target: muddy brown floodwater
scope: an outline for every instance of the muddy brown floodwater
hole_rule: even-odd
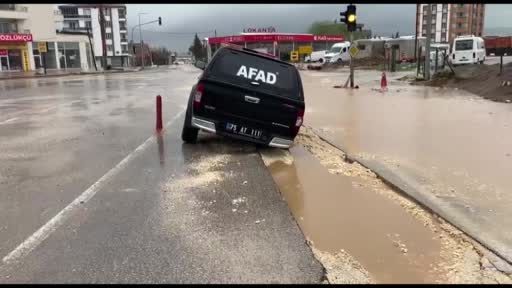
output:
[[[511,279],[506,276],[502,278],[484,275],[480,268],[480,256],[467,241],[449,236],[462,234],[451,227],[443,230],[450,225],[438,221],[410,201],[398,195],[382,182],[370,171],[356,163],[346,163],[342,152],[322,141],[309,129],[303,128],[296,140],[297,144],[288,151],[268,149],[260,152],[272,175],[318,259],[323,263],[327,271],[327,277],[330,283],[487,283],[506,282]]]
[[[351,177],[331,174],[310,154],[302,146],[295,146],[290,151],[295,160],[291,166],[280,161],[270,164],[270,170],[306,236],[317,249],[334,253],[343,249],[358,260],[370,273],[377,283],[431,283],[436,281],[439,277],[432,268],[440,261],[440,243],[428,229],[388,199],[365,189],[352,182]]]

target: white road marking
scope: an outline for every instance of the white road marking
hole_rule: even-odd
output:
[[[15,118],[11,118],[4,121],[0,122],[0,125],[7,124],[11,122],[15,121],[19,119],[19,117],[13,117]]]
[[[156,137],[153,135],[129,154],[114,167],[110,170],[62,210],[12,251],[1,260],[6,264],[9,264],[19,260],[27,255],[47,238],[71,216],[75,210],[80,208],[83,204],[91,199],[99,190],[122,170],[139,154],[156,141]],[[185,111],[184,109],[172,119],[166,123],[165,128],[169,126],[181,116]]]

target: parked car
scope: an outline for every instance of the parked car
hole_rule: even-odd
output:
[[[452,54],[451,61],[453,65],[468,64],[483,64],[485,60],[486,54],[485,48],[484,41],[481,37],[471,36],[459,36],[455,38],[452,47]]]
[[[195,62],[195,66],[204,70],[197,83],[192,88],[190,95],[182,132],[182,140],[189,143],[195,143],[198,137],[198,131],[201,130],[269,146],[289,149],[303,122],[305,104],[302,83],[298,70],[292,65],[256,51],[233,45],[228,45],[219,49],[208,64],[200,61]]]
[[[305,57],[305,62],[311,63],[309,62],[315,62],[324,63],[325,59],[325,56],[327,52],[327,50],[324,50],[320,51],[315,51],[311,53],[312,54]]]

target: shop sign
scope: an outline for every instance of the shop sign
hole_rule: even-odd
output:
[[[0,42],[32,42],[32,34],[6,34],[0,33]]]
[[[313,47],[311,46],[299,46],[298,50],[299,54],[311,54],[313,50]]]
[[[345,40],[342,35],[338,36],[326,36],[322,35],[302,34],[264,34],[260,35],[241,35],[237,36],[215,37],[208,37],[208,44],[233,43],[241,43],[245,42],[249,43],[254,42],[273,42],[286,41],[293,42],[321,42],[325,41],[332,42],[342,42]]]
[[[272,26],[264,28],[245,28],[243,29],[243,33],[275,33],[278,31]]]
[[[47,51],[47,47],[46,42],[39,42],[38,45],[38,49],[40,53],[46,53]]]
[[[8,53],[7,49],[0,49],[0,56],[7,56],[8,54]]]

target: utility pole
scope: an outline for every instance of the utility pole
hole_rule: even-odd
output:
[[[100,26],[102,42],[102,62],[103,70],[106,70],[107,64],[107,54],[105,34],[106,34],[105,29],[105,25],[104,8],[102,4],[101,5],[100,3],[99,8]]]
[[[420,4],[416,4],[416,21],[415,38],[415,44],[414,55],[414,59],[415,63],[417,61],[418,47],[418,23],[419,17],[418,8]]]
[[[430,52],[431,32],[432,12],[432,4],[428,4],[427,18],[427,22],[426,33],[427,31],[426,39],[426,43],[425,52],[426,50],[425,57],[425,66],[424,70],[425,80],[430,80]]]
[[[140,13],[138,14],[139,22],[139,30],[140,42],[141,60],[142,68],[143,70],[145,65],[144,56],[144,52],[142,36],[142,30],[140,26],[141,26],[141,17],[142,13]]]
[[[90,46],[93,62],[95,69],[95,71],[98,71],[96,62],[95,57],[94,50],[91,39],[91,35],[90,28],[87,27],[88,38]]]

